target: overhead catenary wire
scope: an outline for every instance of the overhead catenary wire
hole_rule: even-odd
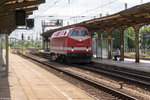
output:
[[[110,14],[110,12],[112,12],[115,11],[117,9],[122,7],[122,9],[120,9],[119,11],[125,10],[129,8],[132,7],[131,5],[134,5],[135,3],[132,2],[132,3],[124,3],[124,4],[119,5],[119,6],[115,7],[115,9],[110,9],[106,11],[108,13]],[[114,13],[117,13],[118,11]],[[96,16],[98,16],[97,14]],[[130,5],[130,6],[129,6]],[[128,7],[127,6],[128,6]]]
[[[83,18],[83,15],[85,19],[85,17],[91,18],[93,17],[93,18],[101,14],[102,16],[102,12],[105,13],[106,12],[108,13],[106,14],[110,13],[108,14],[112,13],[110,11],[106,11],[104,12],[103,11],[103,7],[107,6],[116,2],[120,0],[112,0],[114,1],[109,0],[109,2],[105,4],[102,3],[105,1],[101,0],[101,3],[102,5],[95,8],[89,9],[91,10],[86,10],[86,11],[78,15],[74,16],[68,16],[62,17],[64,21],[70,20],[76,18],[77,21],[77,18]],[[71,5],[72,4],[76,1],[79,1],[77,0],[68,0],[67,4],[55,12],[54,14],[56,14],[62,11],[62,9],[63,11],[66,6],[67,8],[67,5]],[[102,9],[102,11],[100,14],[96,14],[94,15],[92,14],[94,16],[89,15],[91,16],[87,15],[85,16],[85,14],[91,13],[92,11],[100,9],[101,7]],[[50,9],[48,8],[51,8],[55,5],[60,1],[62,0],[58,0],[56,1],[50,6],[41,13],[39,15],[35,16],[35,18],[41,15],[48,10]],[[51,17],[59,17],[59,15],[55,16],[56,15],[52,16],[51,14]],[[117,8],[119,8],[118,6]],[[112,9],[111,11],[113,11]],[[87,3],[87,0],[86,1]]]
[[[110,1],[110,0],[109,1],[109,3],[105,4],[103,4],[103,0],[102,1],[102,5],[98,7],[88,10],[80,14],[75,16],[72,16],[69,18],[63,20],[67,20],[77,17],[75,18],[79,17],[80,19],[81,15],[83,15],[90,12],[98,9],[101,8],[103,9],[103,7],[111,4],[119,0]],[[46,9],[41,13],[35,16],[35,18],[38,17],[48,10],[49,10],[49,8],[53,7],[55,5],[60,1],[62,0],[58,0],[56,1]],[[63,7],[59,9],[61,10],[56,11],[55,14],[56,14],[64,9],[66,6],[71,4],[75,2],[76,1],[78,0],[70,1],[72,0],[67,1],[69,2]]]
[[[95,8],[89,10],[85,12],[78,15],[76,16],[80,16],[77,18],[81,18],[83,17],[80,17],[84,15],[84,17],[85,17],[90,16],[88,15],[85,16],[84,14],[88,13],[94,10],[96,10],[96,8],[99,8],[97,9],[102,8],[102,13],[99,14],[98,14],[91,16],[92,20],[94,17],[95,19],[97,15],[99,18],[101,14],[101,17],[103,12],[104,13],[106,13],[106,15],[112,13],[113,14],[114,13],[118,13],[116,12],[111,13],[113,12],[111,11],[114,11],[118,8],[120,8],[122,7],[122,9],[118,11],[120,11],[124,10],[124,4],[117,6],[115,9],[111,10],[109,8],[107,12],[105,9],[105,12],[103,11],[103,7],[109,5],[118,1],[120,0],[116,0],[112,1],[108,1],[110,2],[108,3]],[[73,19],[75,16],[73,16],[71,17],[63,20],[65,20],[65,21]],[[132,5],[136,4],[132,2],[133,3],[130,3],[128,4]],[[102,2],[103,4],[103,0],[102,0]],[[84,21],[83,19],[82,21]],[[133,6],[131,6],[131,7],[132,7]],[[130,8],[130,7],[129,6],[129,8]],[[89,19],[88,18],[88,20],[89,20]],[[80,20],[80,22],[81,22],[81,21]],[[90,17],[89,17],[89,18],[90,18]]]
[[[81,16],[94,10],[95,10],[105,7],[103,6],[107,6],[118,1],[119,0],[115,0],[113,1],[109,1],[109,3],[104,4],[95,8],[88,10],[78,15],[75,15],[80,17],[81,17]],[[63,20],[69,20],[75,17],[76,16],[73,16],[71,17]]]
[[[109,3],[105,4],[95,8],[89,10],[78,15],[79,16],[83,15],[84,14],[88,13],[94,10],[96,10],[103,7],[111,4],[119,0],[115,0],[110,2],[109,0]]]
[[[49,8],[53,7],[55,5],[62,0],[58,0],[56,1],[51,5],[42,12],[34,17],[35,18],[41,15],[48,10],[49,10]]]
[[[78,1],[76,0],[72,1],[71,1],[61,8],[54,13],[56,14],[61,11],[66,7]]]

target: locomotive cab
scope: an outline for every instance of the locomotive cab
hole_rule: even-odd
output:
[[[69,36],[73,37],[74,36],[90,36],[88,32],[86,31],[88,30],[72,30],[69,32]]]
[[[82,28],[77,28],[70,30],[70,31],[68,35],[68,48],[70,45],[71,49],[72,50],[68,51],[67,56],[72,62],[84,62],[89,63],[91,60],[91,37],[87,30],[88,29]]]

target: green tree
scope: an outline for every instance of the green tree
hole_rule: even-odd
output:
[[[40,49],[42,48],[41,41],[40,40],[36,40],[35,43],[34,47]]]
[[[103,31],[101,37],[103,38],[107,38],[108,36],[108,35],[107,31]]]
[[[26,41],[24,44],[25,47],[27,48],[31,48],[32,47],[32,43],[30,41]]]
[[[146,28],[145,28],[140,31],[140,41],[141,45],[140,48],[144,50],[144,53],[146,49],[150,49],[150,38],[145,38],[144,35],[146,34],[150,34],[150,27]]]
[[[133,28],[131,27],[130,27],[124,30],[124,32],[125,42],[124,40],[125,44],[125,49],[133,49],[135,46],[134,42],[135,38],[135,33]],[[120,46],[120,32],[117,28],[116,30],[112,31],[111,35],[114,40],[113,41],[113,48],[119,48]]]
[[[13,42],[9,42],[9,46],[12,47],[16,46],[15,45],[15,43]]]
[[[124,42],[127,42],[127,46],[129,46],[126,48],[131,49],[135,48],[135,41],[134,43],[135,39],[135,32],[133,28],[131,27],[130,27],[126,29],[124,33],[125,35],[126,37],[127,35],[127,41]]]
[[[115,29],[117,30],[112,31],[111,35],[114,40],[113,41],[113,48],[120,48],[120,34],[118,29]]]

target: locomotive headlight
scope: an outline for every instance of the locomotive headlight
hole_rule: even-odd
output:
[[[74,51],[74,47],[72,47],[71,51],[73,52]]]
[[[71,49],[72,53],[74,50],[75,49]]]
[[[86,50],[88,53],[89,49],[88,46]]]
[[[88,52],[89,50],[90,49],[85,50]]]
[[[80,38],[79,41],[82,41],[82,38]]]

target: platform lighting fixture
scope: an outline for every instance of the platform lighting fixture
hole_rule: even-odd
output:
[[[125,3],[125,11],[127,8],[127,3]]]
[[[70,0],[68,0],[68,4],[70,4]]]
[[[22,40],[22,52],[23,54],[24,42],[24,35],[23,32],[21,36]]]
[[[107,12],[106,16],[109,16],[109,13]]]
[[[102,16],[102,14],[100,14],[100,19]]]

